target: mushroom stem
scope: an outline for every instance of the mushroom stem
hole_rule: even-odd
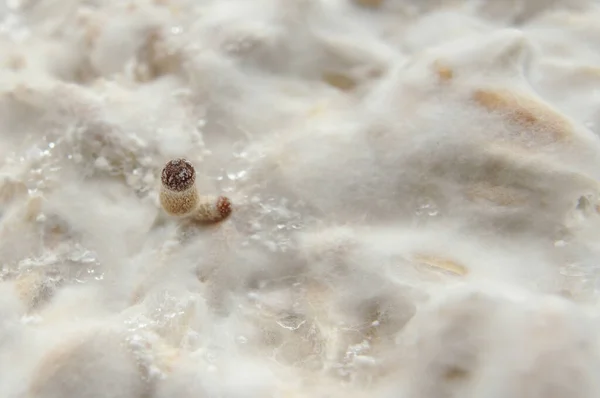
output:
[[[182,192],[175,192],[162,188],[160,194],[160,202],[162,207],[169,215],[176,216],[180,216],[180,217],[192,214],[199,204],[199,196],[195,187]]]

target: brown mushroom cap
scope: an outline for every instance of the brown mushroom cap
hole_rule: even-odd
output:
[[[188,160],[181,158],[183,159],[174,159],[169,161],[163,168],[161,178],[162,185],[167,189],[172,191],[181,192],[186,190],[193,186],[195,179],[195,170],[192,164]]]
[[[229,198],[222,196],[221,196],[217,199],[216,206],[217,210],[222,218],[225,218],[229,216],[232,212],[232,204]]]

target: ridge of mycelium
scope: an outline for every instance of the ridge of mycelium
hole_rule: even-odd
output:
[[[326,397],[438,397],[597,398],[600,394],[599,300],[600,224],[600,5],[594,0],[455,0],[179,0],[81,1],[58,0],[51,2],[11,1],[0,4],[0,218],[0,396],[9,398]]]

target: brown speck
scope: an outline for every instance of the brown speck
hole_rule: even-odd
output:
[[[161,181],[165,188],[172,191],[182,192],[192,187],[195,181],[195,170],[192,164],[185,159],[175,159],[168,162],[162,170]]]
[[[466,370],[456,366],[451,366],[446,370],[444,374],[444,378],[448,380],[462,380],[468,377],[470,373]]]
[[[442,82],[447,82],[453,79],[454,75],[454,74],[453,70],[449,67],[439,62],[435,62],[435,69],[439,79]]]
[[[19,54],[15,54],[10,57],[8,61],[8,67],[14,71],[18,71],[24,69],[27,65],[27,63],[25,57]]]

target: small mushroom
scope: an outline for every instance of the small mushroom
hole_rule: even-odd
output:
[[[166,163],[162,171],[161,178],[160,202],[162,207],[169,215],[181,217],[188,217],[200,222],[218,222],[223,220],[231,214],[232,210],[232,205],[229,198],[222,196],[217,197],[209,196],[200,196],[195,185],[195,179],[196,173],[192,163],[185,159],[174,159]]]

